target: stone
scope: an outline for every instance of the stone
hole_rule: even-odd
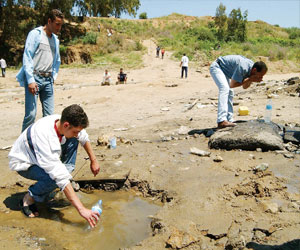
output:
[[[215,162],[222,162],[223,160],[224,159],[220,156],[216,156],[213,160]]]
[[[277,203],[269,201],[261,201],[261,203],[265,212],[269,212],[274,214],[277,213],[278,213],[279,209],[279,207]]]
[[[286,130],[284,134],[284,141],[286,142],[290,142],[294,143],[298,145],[300,144],[300,128],[296,128],[296,127],[292,129],[292,130],[288,128],[286,128]]]
[[[161,111],[169,111],[170,110],[169,107],[163,107],[162,106]]]
[[[256,150],[261,147],[262,151],[277,150],[283,150],[283,141],[280,135],[281,129],[278,125],[272,122],[270,123],[266,123],[262,120],[252,120],[246,122],[238,123],[237,126],[218,130],[211,136],[208,144],[210,148],[219,149],[225,149],[230,150],[234,149],[251,150]]]
[[[185,232],[178,230],[179,229],[174,229],[166,242],[167,246],[168,246],[174,249],[180,249],[188,246],[195,242],[199,241],[191,235]]]
[[[288,79],[286,83],[286,85],[292,85],[300,83],[300,81],[299,77],[293,77],[289,79]]]
[[[286,158],[290,158],[288,159],[293,158],[295,157],[293,154],[289,153],[285,153],[284,156]]]
[[[190,148],[190,153],[193,154],[200,156],[204,156],[209,157],[211,153],[212,152],[206,152],[208,151],[201,150],[195,147],[191,147],[193,148]]]
[[[267,163],[262,163],[258,165],[254,168],[255,173],[256,172],[262,172],[266,170],[269,166],[269,164]]]
[[[189,128],[185,126],[181,126],[178,130],[177,133],[180,135],[187,135],[190,130]]]
[[[165,87],[177,87],[179,85],[177,84],[166,84]]]

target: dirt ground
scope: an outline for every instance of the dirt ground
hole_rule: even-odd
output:
[[[143,42],[148,49],[144,57],[144,68],[128,71],[123,64],[124,71],[128,74],[128,85],[100,86],[104,69],[61,69],[55,85],[55,112],[60,113],[64,107],[74,103],[80,104],[84,108],[90,119],[88,131],[102,171],[97,178],[120,178],[129,173],[129,186],[147,196],[152,196],[165,202],[152,221],[153,234],[131,249],[162,249],[169,247],[176,249],[277,249],[275,245],[300,243],[300,154],[292,153],[294,158],[286,158],[283,153],[234,150],[231,151],[208,149],[208,138],[202,136],[187,136],[187,130],[216,127],[217,101],[217,88],[209,74],[208,66],[190,65],[187,79],[181,79],[179,63],[170,59],[171,53],[167,51],[163,60],[155,57],[155,44],[150,40]],[[0,184],[0,249],[84,249],[79,246],[64,246],[59,233],[50,235],[44,230],[34,232],[28,224],[35,223],[42,227],[52,227],[51,221],[41,218],[31,223],[16,208],[16,196],[20,197],[31,182],[24,179],[8,169],[8,152],[5,148],[13,144],[20,132],[24,111],[24,93],[15,80],[16,71],[8,70],[7,77],[0,79],[0,111],[2,132],[0,136],[0,167],[1,171]],[[273,96],[273,121],[279,124],[293,126],[300,124],[300,104],[298,95],[292,87],[288,87],[283,83],[291,77],[300,76],[299,72],[289,72],[295,68],[286,65],[284,73],[278,70],[278,65],[267,62],[270,69],[264,80],[265,86],[252,85],[248,90],[235,89],[235,120],[249,120],[263,117],[268,94]],[[85,153],[80,149],[78,160],[78,167],[75,179],[94,179],[84,161]],[[113,150],[96,144],[99,136],[117,135],[117,148]],[[189,153],[191,146],[211,152],[210,157],[200,157]],[[262,163],[269,163],[268,171],[261,173],[254,173],[253,168]],[[247,116],[238,116],[239,106],[247,106],[251,113]],[[187,106],[197,100],[197,104],[186,112]],[[118,72],[111,72],[112,78],[116,79]],[[38,118],[42,117],[40,104],[38,110]],[[221,157],[223,161],[217,162],[216,157]]]

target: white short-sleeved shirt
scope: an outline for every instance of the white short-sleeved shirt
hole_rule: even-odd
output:
[[[182,64],[182,67],[188,67],[189,60],[187,56],[183,56],[181,60]]]

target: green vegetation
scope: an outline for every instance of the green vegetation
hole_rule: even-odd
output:
[[[208,17],[204,18],[193,17],[176,14],[154,19],[147,19],[147,13],[141,13],[140,20],[131,20],[95,17],[84,18],[81,22],[74,22],[75,18],[71,16],[64,25],[60,35],[60,51],[63,64],[72,63],[75,67],[83,64],[75,61],[80,59],[80,54],[88,55],[92,62],[84,66],[93,67],[98,67],[102,65],[107,65],[118,68],[121,64],[127,67],[140,67],[142,63],[142,56],[145,49],[142,44],[143,40],[150,39],[157,40],[157,44],[166,49],[172,51],[175,58],[180,58],[185,52],[191,60],[212,61],[219,55],[234,54],[241,54],[255,60],[258,56],[268,57],[270,61],[289,60],[300,64],[300,28],[282,28],[277,25],[270,25],[262,21],[248,22],[247,18],[248,14],[247,10],[243,12],[239,9],[233,9],[227,17],[225,13],[226,7],[220,4],[216,10],[216,15],[214,19]],[[28,6],[19,6],[12,4],[12,6],[5,6],[1,9],[0,14],[0,53],[5,56],[10,65],[19,65],[22,60],[23,48],[27,34],[33,28],[40,25],[41,6],[37,4],[36,10]],[[89,9],[84,11],[93,15],[100,15],[99,5],[84,6]],[[131,5],[127,9],[123,9],[123,12],[129,11],[134,6],[138,6],[139,0],[130,0]],[[66,0],[62,6],[66,11],[74,1]],[[45,9],[55,6],[56,1],[48,1]],[[116,10],[108,6],[106,11],[117,15]],[[109,37],[106,30],[111,30],[113,35]],[[113,0],[101,0],[106,2],[111,4]],[[91,0],[86,2],[93,3],[97,0]],[[98,24],[101,28],[99,33]],[[42,2],[36,0],[36,3]]]
[[[142,40],[154,38],[160,46],[172,51],[175,58],[180,59],[183,53],[187,54],[191,60],[211,61],[221,54],[241,54],[254,60],[259,56],[268,57],[270,61],[289,60],[300,63],[300,29],[296,28],[281,28],[277,25],[273,26],[261,21],[251,22],[246,22],[247,12],[242,15],[240,10],[237,10],[229,17],[234,24],[240,32],[231,33],[232,28],[220,30],[217,25],[217,17],[215,20],[192,17],[187,17],[182,15],[176,14],[155,19],[137,20],[127,20],[100,18],[93,18],[87,19],[87,26],[88,33],[97,33],[97,25],[101,24],[101,31],[97,37],[97,43],[92,53],[93,66],[109,65],[116,68],[120,65],[126,65],[126,67],[138,67],[142,65],[142,56],[144,49],[141,42]],[[108,39],[106,29],[113,29],[113,35]],[[76,42],[80,44],[84,40],[76,38],[75,40],[70,42],[70,46]],[[222,17],[226,22],[225,28],[229,20]],[[219,24],[222,24],[222,20],[219,20]]]
[[[147,19],[147,13],[146,12],[142,12],[139,16],[139,19]]]

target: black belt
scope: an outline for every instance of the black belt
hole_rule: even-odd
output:
[[[40,76],[44,77],[48,77],[52,76],[52,72],[46,72],[38,71],[34,71],[33,73]]]

